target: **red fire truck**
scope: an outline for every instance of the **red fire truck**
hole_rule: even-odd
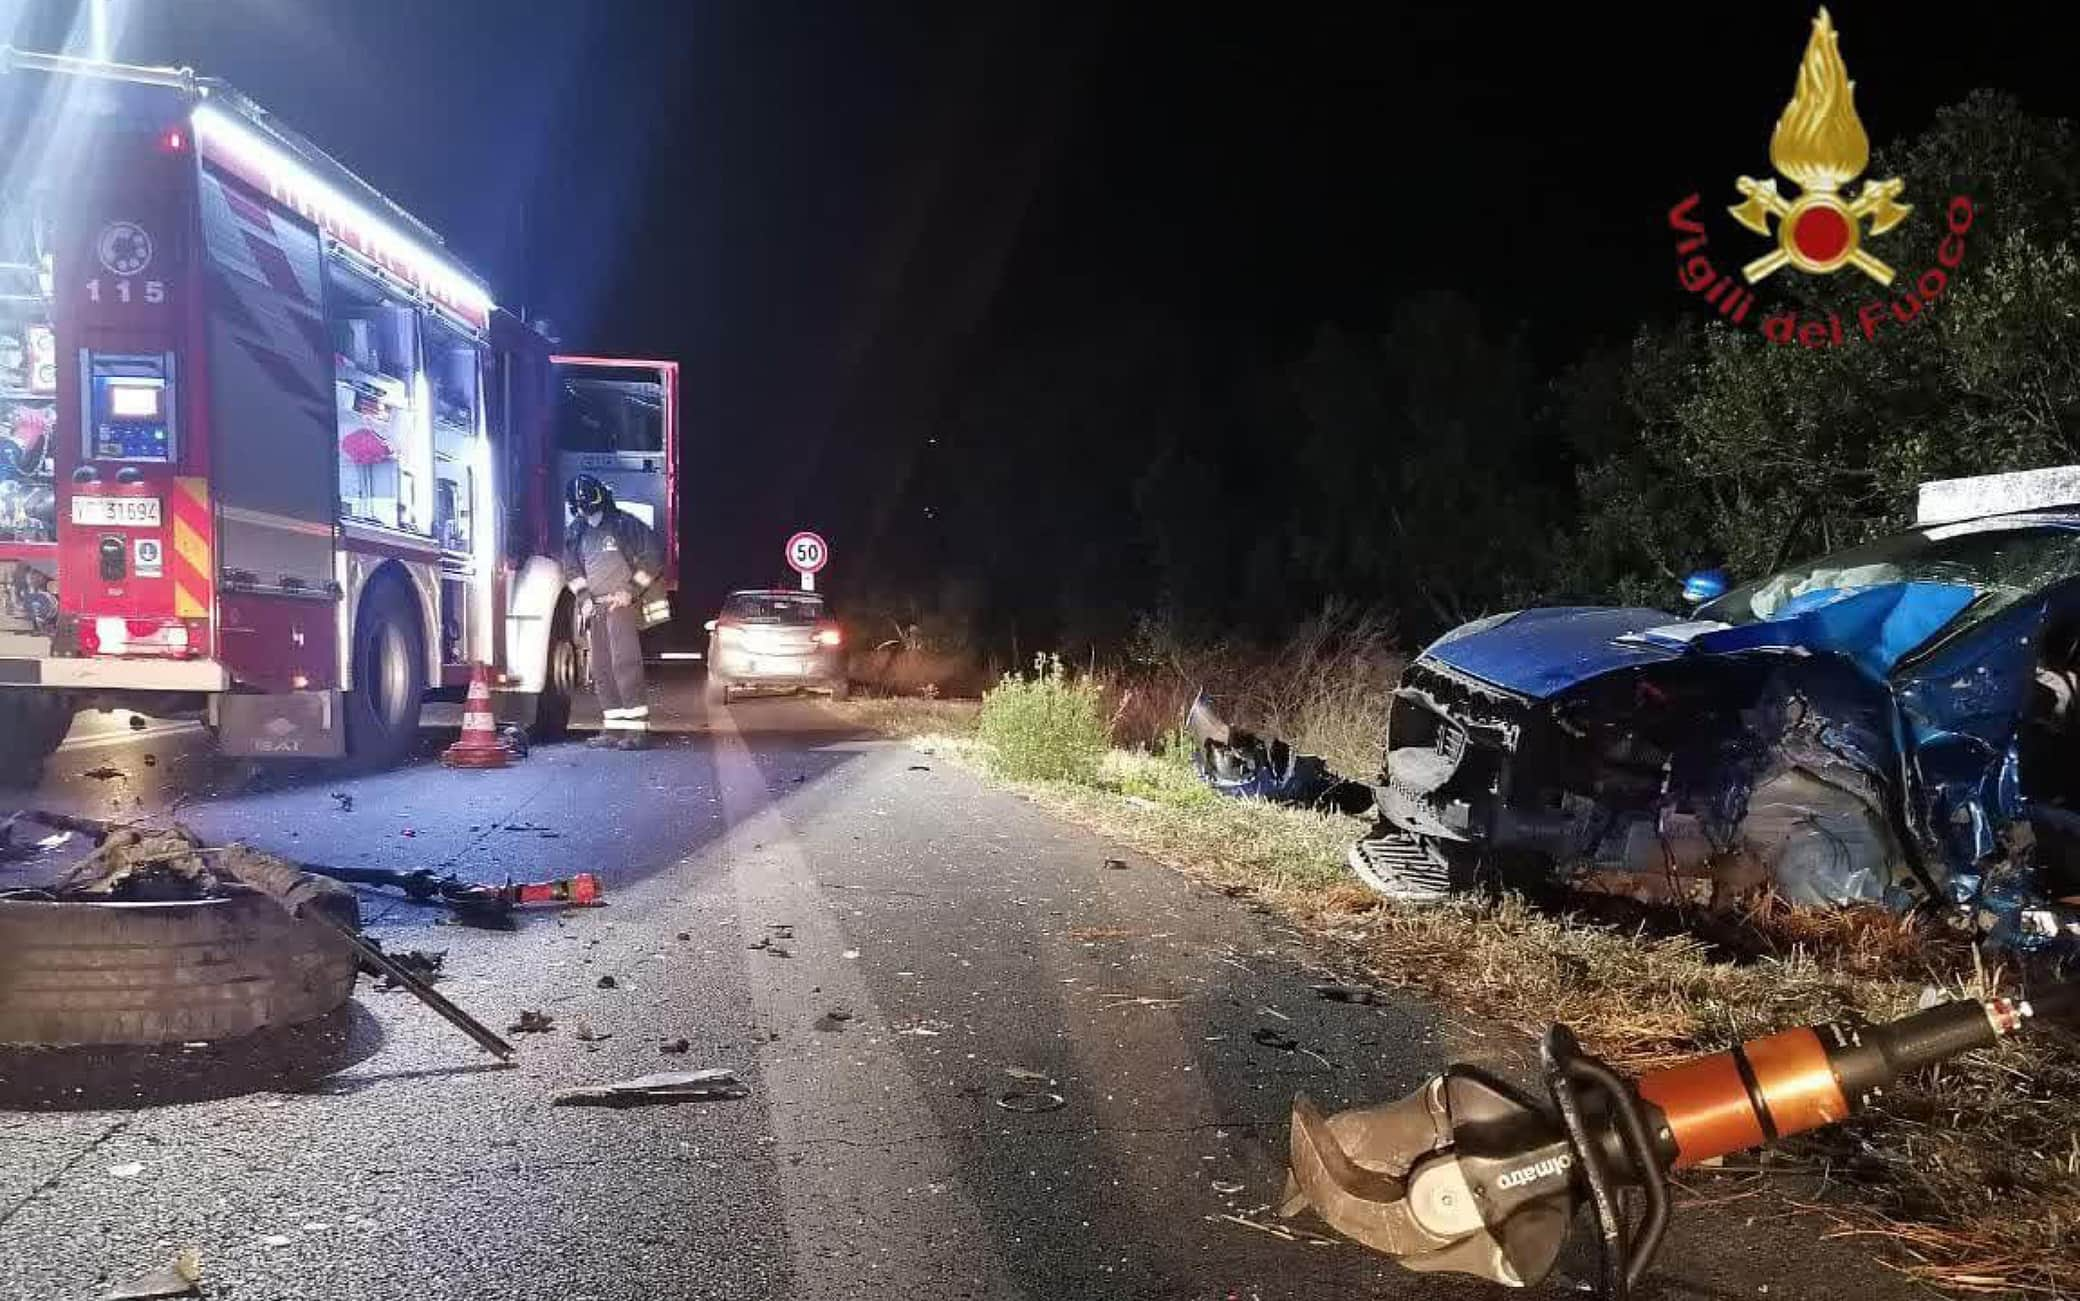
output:
[[[663,533],[676,582],[677,365],[669,362],[557,355],[543,333],[503,309],[431,231],[323,151],[227,86],[192,74],[0,49],[0,655],[0,773],[35,769],[83,708],[202,718],[232,754],[394,761],[411,748],[426,701],[462,691],[475,664],[491,666],[504,711],[551,735],[564,728],[585,668],[560,565],[564,477],[591,468]]]

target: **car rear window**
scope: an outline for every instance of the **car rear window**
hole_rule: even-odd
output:
[[[723,617],[746,621],[784,623],[815,623],[825,618],[825,606],[820,596],[807,594],[758,592],[733,594],[727,600],[722,612]]]

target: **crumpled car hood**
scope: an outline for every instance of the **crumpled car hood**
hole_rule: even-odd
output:
[[[1423,657],[1531,699],[1545,699],[1605,673],[1696,655],[1726,655],[1765,650],[1843,654],[1871,677],[1882,679],[1898,661],[1950,622],[1976,595],[1969,585],[1931,582],[1898,582],[1839,592],[1812,592],[1788,604],[1776,618],[1737,626],[1682,618],[1648,608],[1558,607],[1528,610],[1446,634],[1426,650]]]
[[[1554,607],[1520,611],[1478,631],[1448,633],[1424,651],[1424,657],[1505,689],[1539,700],[1584,681],[1614,670],[1671,659],[1682,652],[1681,646],[1618,641],[1619,637],[1681,622],[1678,616],[1648,608]]]

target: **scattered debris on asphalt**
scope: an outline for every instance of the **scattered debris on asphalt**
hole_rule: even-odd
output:
[[[1027,1114],[1035,1114],[1054,1111],[1066,1107],[1066,1099],[1058,1093],[1035,1091],[1008,1091],[998,1095],[995,1100],[997,1106],[1005,1110]]]
[[[330,792],[330,797],[336,802],[338,807],[337,811],[343,813],[350,813],[354,811],[355,803],[355,796],[349,792]]]
[[[1351,1004],[1376,1005],[1386,1001],[1386,995],[1380,990],[1362,986],[1327,983],[1312,986],[1317,997],[1324,1000]]]
[[[447,950],[406,950],[393,953],[383,950],[388,957],[401,968],[429,985],[440,978]],[[391,992],[406,986],[392,974],[374,965],[365,965],[363,969],[369,974],[383,977],[377,987],[381,992]],[[368,944],[381,950],[381,943],[373,937],[363,937]]]
[[[1226,1182],[1215,1180],[1211,1186],[1216,1193],[1223,1196],[1233,1196],[1246,1191],[1247,1184],[1236,1182]]]
[[[741,1099],[751,1092],[731,1068],[712,1068],[698,1071],[656,1073],[610,1084],[565,1090],[552,1096],[552,1105],[625,1107],[647,1105],[666,1105],[694,1101]]]
[[[676,934],[676,939],[681,942],[690,942],[691,938],[691,933],[687,931],[681,931]]]
[[[1011,1078],[1024,1082],[1051,1085],[1055,1083],[1054,1078],[1042,1072],[1014,1065],[1004,1068],[1004,1073]]]
[[[1127,870],[1130,866],[1125,860],[1117,858],[1105,858],[1103,862],[1103,867],[1108,870]]]
[[[606,974],[600,976],[596,982],[596,988],[603,990],[612,990],[618,988],[618,980],[613,974]]]
[[[1178,998],[1167,998],[1135,995],[1123,993],[1106,993],[1101,996],[1108,1000],[1104,1005],[1107,1010],[1132,1007],[1158,1008],[1182,1005],[1185,1000]]]
[[[529,1009],[521,1012],[516,1022],[509,1026],[509,1033],[546,1033],[552,1031],[555,1025],[554,1017],[538,1010]]]
[[[1321,757],[1296,753],[1289,743],[1230,726],[1215,713],[1203,689],[1189,706],[1183,725],[1194,741],[1193,765],[1209,786],[1225,796],[1261,798],[1275,803],[1362,814],[1375,803],[1371,786],[1334,774]]]
[[[792,928],[788,927],[785,934],[779,935],[769,934],[760,938],[757,942],[747,946],[750,951],[762,951],[781,958],[791,958],[791,951],[774,941],[777,939],[792,939]],[[778,930],[782,928],[769,927],[769,930]]]
[[[1292,1052],[1298,1050],[1300,1046],[1297,1039],[1275,1028],[1269,1027],[1261,1027],[1252,1033],[1252,1040],[1258,1044],[1283,1052]]]
[[[32,858],[50,849],[58,847],[71,838],[72,832],[68,830],[58,830],[25,843],[15,841],[15,829],[24,816],[33,819],[35,815],[16,813],[0,822],[0,862],[20,861]]]
[[[515,758],[524,759],[529,756],[531,748],[530,736],[525,729],[514,723],[500,724],[498,731],[499,741],[512,753]]]
[[[118,1284],[101,1294],[101,1301],[150,1301],[154,1299],[197,1295],[202,1273],[200,1254],[191,1248],[181,1250],[169,1261],[123,1283]]]
[[[98,781],[105,781],[120,778],[125,775],[121,770],[112,766],[105,765],[84,771],[81,775],[86,778]]]
[[[140,1175],[145,1167],[143,1162],[128,1162],[109,1167],[108,1172],[111,1176],[122,1178],[131,1178]]]
[[[438,875],[425,868],[408,870],[370,867],[345,867],[313,863],[304,865],[307,870],[350,884],[384,886],[397,889],[417,903],[437,902],[449,908],[457,922],[493,929],[513,929],[513,910],[528,905],[599,906],[605,903],[598,877],[591,873],[579,873],[571,877],[537,882],[515,882],[509,879],[501,886],[464,881],[452,873]]]
[[[1209,1218],[1222,1222],[1230,1223],[1292,1243],[1300,1243],[1313,1246],[1334,1247],[1345,1245],[1343,1241],[1298,1229],[1279,1223],[1268,1223],[1229,1213]]]
[[[847,1024],[854,1019],[855,1014],[847,1008],[836,1007],[831,1009],[812,1023],[813,1029],[824,1032],[842,1032]]]
[[[690,1051],[691,1045],[690,1040],[684,1037],[662,1041],[659,1046],[660,1053],[668,1055],[685,1055]]]
[[[907,771],[920,772],[927,772],[932,771],[930,765],[918,764],[913,764],[908,766]]]
[[[596,1031],[586,1019],[579,1018],[576,1023],[574,1037],[581,1042],[600,1042],[612,1037],[612,1032],[604,1032]]]

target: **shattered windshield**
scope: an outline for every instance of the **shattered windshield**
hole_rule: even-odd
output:
[[[1776,618],[1804,607],[1801,599],[1821,593],[1843,593],[1890,583],[1917,582],[1968,584],[1978,594],[1968,610],[1975,623],[2060,580],[2080,572],[2080,531],[2057,525],[1980,522],[1913,530],[1840,551],[1738,587],[1699,609],[1698,617],[1737,625]]]

